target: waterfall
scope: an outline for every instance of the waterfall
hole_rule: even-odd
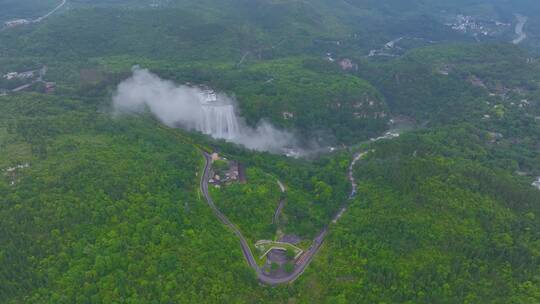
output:
[[[236,111],[234,99],[224,94],[217,93],[209,87],[196,87],[184,85],[177,85],[170,81],[164,80],[147,70],[133,67],[133,76],[120,83],[113,97],[114,108],[116,114],[131,114],[149,111],[157,117],[161,122],[170,127],[180,127],[190,130],[195,130],[208,135],[241,145],[253,150],[281,153],[296,146],[296,138],[291,133],[274,128],[270,123],[263,121],[259,122],[257,126],[253,127],[246,124]]]
[[[201,118],[197,125],[197,129],[201,132],[212,136],[216,138],[229,139],[238,138],[240,131],[239,123],[235,111],[234,106],[230,104],[215,104],[203,103],[201,108],[202,112]]]

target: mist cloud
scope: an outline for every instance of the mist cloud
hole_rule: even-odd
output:
[[[164,80],[145,69],[134,68],[132,77],[120,83],[113,97],[113,105],[116,113],[137,113],[149,110],[154,115],[163,123],[171,127],[180,127],[190,130],[194,130],[241,145],[254,150],[281,153],[290,148],[296,146],[297,141],[291,133],[277,129],[269,123],[262,121],[255,127],[248,126],[242,118],[237,115],[235,104],[234,100],[223,94],[215,94],[200,88],[176,84],[168,80]]]

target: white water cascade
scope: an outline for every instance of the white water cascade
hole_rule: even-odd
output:
[[[203,103],[201,108],[202,114],[197,124],[197,130],[213,137],[231,140],[239,137],[240,133],[240,129],[234,106],[232,104],[208,103]]]
[[[188,130],[193,129],[205,134],[247,147],[249,149],[279,153],[296,146],[296,139],[293,134],[277,129],[267,122],[262,121],[253,127],[246,124],[236,111],[235,101],[226,95],[217,93],[210,88],[179,85],[161,78],[145,69],[133,67],[133,76],[120,83],[113,98],[114,107],[116,114],[142,113],[149,111],[158,118],[161,122],[170,127],[180,127]]]

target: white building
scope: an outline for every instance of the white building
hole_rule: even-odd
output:
[[[18,73],[16,72],[12,72],[5,74],[3,77],[8,80],[10,80],[18,77]]]
[[[31,78],[35,77],[36,73],[36,71],[27,71],[19,73],[17,72],[10,72],[4,75],[3,77],[8,80],[15,79],[15,78],[24,79]]]
[[[5,26],[10,27],[14,27],[30,23],[30,21],[25,19],[16,19],[14,20],[13,20],[5,22]]]
[[[533,186],[540,190],[540,177],[538,177],[537,180],[532,183],[532,187]]]

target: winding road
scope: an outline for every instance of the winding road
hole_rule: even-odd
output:
[[[284,207],[285,203],[285,199],[283,198],[281,198],[279,202],[279,204],[275,211],[272,223],[276,225],[279,223],[279,216]],[[285,193],[286,190],[285,187],[281,181],[277,180],[277,182],[280,188],[281,192],[281,193]]]
[[[514,45],[515,44],[519,44],[527,38],[527,34],[524,31],[524,27],[528,20],[528,17],[519,14],[515,14],[518,21],[515,28],[515,32],[518,37],[512,41]]]
[[[283,277],[276,278],[266,274],[261,269],[257,264],[250,247],[247,241],[240,231],[216,206],[209,194],[208,187],[208,181],[210,178],[212,160],[210,154],[203,152],[205,160],[205,165],[204,172],[201,178],[200,187],[204,197],[210,207],[223,224],[230,228],[239,239],[241,248],[245,259],[250,267],[255,270],[258,280],[262,283],[270,285],[284,284],[292,282],[302,275],[305,270],[321,247],[324,240],[328,232],[329,226],[323,228],[315,238],[310,248],[297,260],[293,272]],[[348,176],[352,186],[352,190],[349,199],[355,198],[357,186],[352,172],[355,165],[366,152],[356,154],[348,169]],[[346,211],[347,201],[333,219],[331,224],[336,223]],[[284,191],[285,189],[280,181],[280,188]]]
[[[46,19],[55,13],[62,8],[62,7],[66,5],[67,1],[68,0],[62,0],[60,4],[58,5],[53,9],[44,15],[35,19],[31,19],[31,20],[26,19],[26,22],[29,23],[39,23]],[[10,27],[5,26],[1,28],[0,31],[3,31],[10,28]]]
[[[62,2],[56,7],[52,10],[46,14],[33,20],[33,21],[31,22],[38,23],[42,21],[50,16],[60,9],[66,4],[67,0],[62,0]]]

